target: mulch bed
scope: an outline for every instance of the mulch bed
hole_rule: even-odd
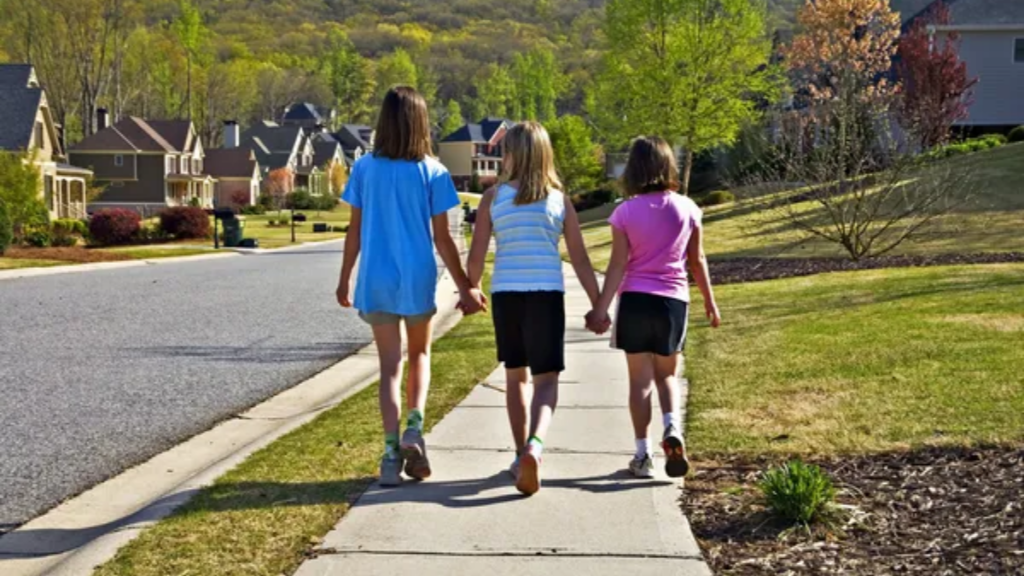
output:
[[[1024,575],[1024,448],[997,448],[932,448],[909,452],[817,460],[836,482],[846,519],[829,528],[795,529],[772,520],[762,504],[756,485],[761,473],[778,460],[731,457],[695,463],[696,472],[686,482],[682,506],[714,574],[744,575],[781,574],[789,575],[820,574],[878,575],[889,574],[970,575]]]
[[[867,260],[856,262],[841,258],[742,258],[715,260],[710,261],[710,273],[715,284],[732,284],[812,275],[829,272],[893,268],[1024,262],[1024,253],[1016,252],[1006,253],[948,254],[917,256],[882,256]]]
[[[20,259],[49,260],[76,263],[85,263],[106,262],[130,260],[132,256],[110,251],[80,247],[61,247],[39,248],[11,247],[5,252],[4,256],[9,258]]]

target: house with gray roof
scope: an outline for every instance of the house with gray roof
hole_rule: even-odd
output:
[[[88,167],[95,172],[96,182],[103,190],[99,197],[88,205],[90,211],[107,208],[128,208],[146,216],[158,213],[166,207],[196,205],[205,208],[213,208],[215,180],[204,169],[205,152],[201,139],[192,122],[187,120],[148,120],[136,117],[127,117],[109,126],[107,111],[101,108],[97,114],[98,131],[70,148],[70,157],[73,163]]]
[[[343,124],[339,130],[331,135],[341,144],[346,163],[350,166],[363,155],[372,151],[374,138],[374,130],[371,126],[356,124]]]
[[[302,102],[291,105],[287,108],[281,120],[281,125],[302,127],[308,131],[312,131],[330,127],[334,122],[336,117],[336,113],[334,109],[320,107],[308,102]]]
[[[299,125],[281,125],[271,121],[262,121],[252,126],[242,134],[239,140],[240,146],[253,151],[260,166],[265,182],[271,172],[286,169],[291,175],[288,189],[305,188],[312,192],[321,189],[323,182],[323,173],[313,163],[315,151],[310,133]]]
[[[966,64],[969,77],[976,77],[979,81],[974,87],[968,118],[959,123],[963,126],[990,131],[1007,129],[1024,124],[1024,0],[944,0],[951,17],[951,25],[931,27],[931,31],[940,41],[953,32],[959,36],[959,56]],[[900,13],[906,30],[916,18],[926,16],[938,0],[892,0],[892,8]]]
[[[87,183],[92,176],[91,170],[67,164],[61,128],[55,123],[44,89],[40,84],[32,66],[25,64],[0,64],[0,151],[27,155],[26,159],[39,169],[41,187],[39,192],[50,213],[51,218],[82,218],[86,217]]]
[[[515,124],[505,119],[488,117],[477,123],[467,124],[442,140],[438,146],[439,159],[448,169],[458,189],[468,191],[472,186],[474,178],[480,188],[486,188],[496,183],[502,171],[503,148],[502,143],[507,131]]]

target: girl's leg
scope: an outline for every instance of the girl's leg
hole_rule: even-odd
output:
[[[626,354],[630,384],[630,396],[629,400],[630,410],[634,431],[636,450],[635,454],[629,465],[629,472],[638,477],[648,478],[653,476],[653,464],[651,458],[651,446],[648,434],[652,416],[652,399],[654,384],[654,363],[651,354]]]
[[[516,488],[525,495],[531,495],[539,491],[541,482],[539,470],[543,446],[542,438],[545,438],[558,402],[558,389],[559,371],[532,375],[534,391],[531,406],[530,429],[530,436],[520,461],[520,471],[517,479]]]
[[[421,480],[428,478],[432,474],[422,433],[423,429],[425,409],[430,383],[430,356],[432,323],[428,320],[406,326],[408,342],[409,367],[406,396],[408,410],[405,433],[402,437],[401,446],[402,455],[405,460],[405,471],[408,476]]]
[[[379,403],[385,436],[385,460],[397,460],[399,456],[399,439],[400,397],[399,384],[402,368],[402,353],[400,324],[373,325],[374,340],[377,346],[380,370]],[[382,482],[391,482],[395,478],[385,477],[382,463]]]
[[[664,431],[662,442],[662,447],[666,456],[666,472],[669,477],[684,477],[689,470],[689,462],[687,458],[682,433],[682,427],[680,411],[680,390],[677,375],[679,368],[681,355],[677,354],[670,356],[654,356],[655,376],[663,418]]]
[[[526,445],[529,434],[528,406],[532,395],[532,388],[528,382],[527,368],[518,368],[514,369],[506,369],[506,406],[512,434],[516,448],[517,455],[521,454]]]

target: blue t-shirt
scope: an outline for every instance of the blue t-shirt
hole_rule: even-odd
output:
[[[355,293],[354,307],[364,313],[385,312],[404,316],[425,314],[435,309],[437,270],[431,228],[431,218],[458,206],[460,202],[448,170],[436,159],[428,158],[418,162],[389,159],[368,154],[359,159],[353,167],[342,200],[354,207],[362,210],[361,254]]]

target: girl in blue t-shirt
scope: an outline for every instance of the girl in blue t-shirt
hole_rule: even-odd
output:
[[[405,474],[420,481],[431,475],[422,429],[430,376],[431,319],[436,312],[435,300],[437,273],[434,246],[454,279],[460,293],[460,309],[468,315],[486,308],[486,300],[481,291],[472,287],[460,262],[459,251],[450,234],[447,212],[460,203],[448,170],[431,155],[430,124],[425,99],[411,87],[393,87],[385,96],[375,134],[374,152],[359,159],[354,165],[342,199],[352,207],[337,295],[338,304],[346,308],[354,306],[362,319],[372,327],[380,364],[380,405],[385,435],[385,449],[380,468],[382,486],[400,485],[403,465]],[[399,440],[400,422],[399,389],[403,357],[400,325],[404,320],[408,342],[407,427]],[[359,268],[354,299],[350,296],[352,272],[358,258]]]

